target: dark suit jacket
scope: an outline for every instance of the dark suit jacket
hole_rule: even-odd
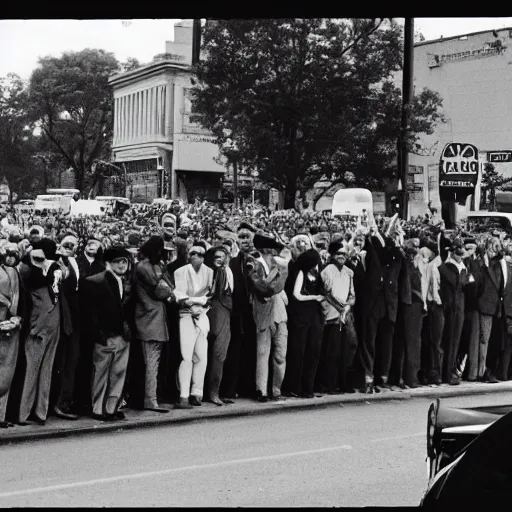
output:
[[[100,273],[105,270],[105,265],[96,259],[91,263],[86,259],[85,255],[80,255],[82,256],[76,258],[77,263],[79,268],[79,287],[82,282],[87,278]]]
[[[466,311],[473,311],[478,310],[478,297],[481,280],[482,262],[479,258],[465,258],[464,263],[468,271],[474,278],[476,282],[468,283],[465,289],[465,307]]]
[[[480,279],[478,305],[478,309],[482,314],[495,316],[496,317],[501,317],[501,305],[503,293],[502,284],[503,286],[503,277],[500,261],[491,261],[488,268],[483,262],[481,269]]]
[[[247,258],[241,251],[236,257],[231,259],[229,263],[230,269],[232,270],[234,282],[233,301],[233,306],[234,310],[251,309],[249,298],[249,294],[251,290],[251,283],[249,277],[249,270],[247,267]]]
[[[114,276],[109,271],[105,271],[85,279],[82,289],[83,298],[86,305],[86,314],[89,324],[89,329],[93,342],[105,345],[107,338],[120,335],[128,340],[127,331],[127,307],[131,302],[131,295],[128,291],[121,300],[118,284]]]
[[[508,270],[507,282],[505,286],[503,297],[503,306],[506,317],[512,319],[512,263],[507,262],[507,272]]]
[[[452,311],[459,305],[464,304],[465,292],[465,288],[468,283],[468,278],[467,269],[460,272],[454,264],[450,262],[445,262],[439,266],[440,282],[440,288],[439,293],[442,303],[444,311]]]
[[[361,310],[363,315],[371,315],[374,306],[379,293],[384,292],[385,299],[387,306],[389,320],[395,323],[397,314],[399,297],[399,282],[403,277],[403,264],[404,258],[401,251],[398,247],[384,248],[378,238],[374,237],[367,237],[364,249],[367,251],[366,258],[366,271],[364,281],[364,292],[361,297],[356,297],[356,303],[360,302]]]

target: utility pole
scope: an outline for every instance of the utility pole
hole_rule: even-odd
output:
[[[400,174],[402,182],[403,191],[402,196],[402,218],[407,219],[408,203],[408,179],[409,157],[406,142],[408,138],[410,107],[412,104],[414,94],[413,81],[414,72],[413,68],[414,62],[414,18],[405,18],[404,37],[404,54],[403,77],[402,106],[402,111],[400,137],[400,156],[399,160],[400,166]]]
[[[193,22],[192,48],[192,65],[197,65],[200,59],[201,37],[201,19],[194,19]]]

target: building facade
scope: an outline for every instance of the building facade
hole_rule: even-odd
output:
[[[460,217],[471,200],[470,196],[474,196],[473,206],[478,209],[480,201],[479,194],[483,167],[488,162],[493,163],[497,171],[507,177],[512,177],[512,28],[500,29],[417,43],[414,48],[414,84],[416,95],[425,87],[438,92],[443,99],[443,109],[448,122],[437,126],[433,134],[421,137],[422,152],[409,155],[409,215],[424,214],[428,203],[443,209],[448,216],[450,205],[457,211],[450,214]]]
[[[209,132],[201,127],[193,113],[190,94],[191,88],[192,20],[185,20],[176,24],[174,41],[166,42],[166,53],[158,60],[135,70],[114,75],[109,79],[114,95],[114,131],[113,148],[114,162],[124,170],[126,194],[131,200],[148,202],[157,197],[179,197],[192,203],[195,199],[219,200],[221,192],[221,185],[226,169],[213,138]],[[104,190],[116,187],[114,182],[105,184]]]

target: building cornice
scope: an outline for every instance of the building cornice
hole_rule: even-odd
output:
[[[140,80],[160,74],[164,71],[170,70],[173,71],[180,71],[190,73],[192,73],[190,65],[180,64],[170,61],[163,60],[161,61],[155,62],[128,72],[118,73],[110,76],[108,80],[109,85],[116,87],[122,85],[126,85],[131,83],[140,81]]]
[[[468,37],[487,33],[491,33],[495,30],[491,29],[480,31],[469,33],[461,34],[453,36],[440,38],[431,40],[418,42],[414,44],[414,47],[424,46],[426,45],[455,40],[459,39],[463,37]],[[512,27],[502,27],[504,28],[495,29],[496,32],[508,31],[512,31]]]

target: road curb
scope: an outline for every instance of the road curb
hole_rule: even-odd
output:
[[[180,425],[200,421],[273,414],[308,409],[320,409],[355,404],[370,404],[374,402],[393,401],[403,401],[413,399],[447,398],[459,396],[473,396],[506,392],[512,392],[512,382],[507,385],[488,385],[476,387],[454,388],[420,388],[416,390],[400,391],[388,391],[372,395],[355,394],[351,395],[335,395],[314,399],[290,399],[281,403],[257,404],[249,400],[220,408],[203,410],[192,410],[181,416],[174,416],[172,411],[168,414],[149,417],[123,420],[113,423],[100,423],[80,426],[70,427],[68,421],[65,426],[45,427],[34,427],[32,431],[22,430],[14,432],[10,429],[0,432],[0,445],[5,445],[49,439],[64,438],[72,436],[80,436],[94,433],[121,432],[133,429],[169,425],[173,424]],[[31,427],[14,427],[18,429],[27,429]]]

